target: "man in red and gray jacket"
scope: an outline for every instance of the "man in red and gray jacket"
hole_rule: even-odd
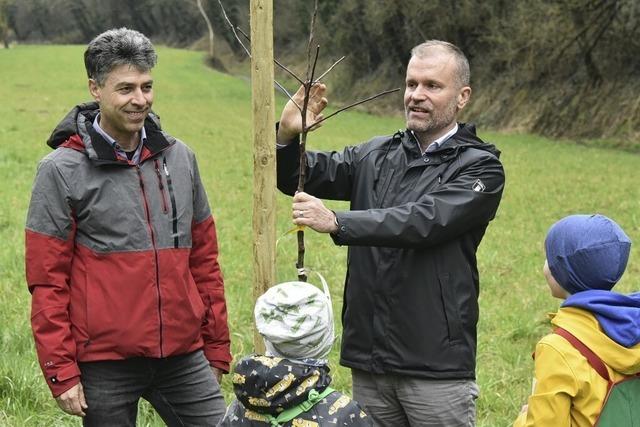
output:
[[[222,372],[228,372],[231,355],[223,281],[217,260],[218,252],[214,222],[192,150],[160,129],[159,118],[152,113],[153,83],[150,73],[158,58],[150,41],[141,33],[123,28],[100,33],[88,46],[85,55],[89,90],[95,102],[77,105],[54,130],[47,144],[55,149],[39,163],[26,224],[26,277],[32,297],[32,327],[40,365],[54,397],[66,413],[83,416],[85,426],[134,426],[139,398],[148,399],[168,425],[214,426],[226,409],[219,385]]]

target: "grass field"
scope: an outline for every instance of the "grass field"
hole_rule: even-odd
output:
[[[481,391],[478,407],[478,426],[507,426],[513,421],[531,388],[532,363],[530,355],[537,340],[548,331],[546,313],[556,310],[559,302],[550,296],[541,273],[544,235],[551,224],[567,214],[597,212],[616,218],[635,243],[627,272],[617,289],[626,292],[638,289],[640,274],[640,189],[639,155],[552,141],[526,135],[480,134],[500,148],[508,180],[502,204],[480,247],[481,297],[478,358],[478,380]],[[21,46],[0,52],[0,304],[0,426],[80,426],[80,420],[61,414],[51,397],[37,365],[29,324],[30,303],[24,277],[24,224],[30,189],[38,160],[50,150],[44,143],[55,125],[74,104],[88,100],[82,60],[82,46]],[[250,83],[205,68],[199,53],[159,48],[159,64],[154,72],[156,98],[154,110],[161,116],[164,128],[194,148],[218,226],[222,268],[225,275],[233,354],[237,357],[252,351],[251,252],[252,168]],[[382,118],[354,112],[339,115],[310,137],[310,148],[335,149],[404,127],[402,118]],[[308,232],[306,264],[322,273],[330,283],[336,312],[340,310],[347,249],[333,245],[328,237]],[[278,246],[278,281],[295,280],[295,238],[283,238]],[[335,389],[350,390],[349,371],[337,365],[339,342],[331,355]],[[277,230],[281,235],[291,228],[288,196],[278,195]],[[163,425],[144,403],[139,418],[139,425]],[[228,399],[232,396],[230,380],[226,377],[222,384]],[[399,94],[378,102],[402,102]],[[329,203],[335,210],[347,207],[343,203]]]

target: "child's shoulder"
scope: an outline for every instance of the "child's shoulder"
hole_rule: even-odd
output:
[[[536,356],[539,351],[553,351],[562,354],[573,349],[573,346],[564,338],[560,335],[552,332],[543,337],[539,340],[536,346]]]
[[[550,333],[541,338],[536,346],[534,356],[537,366],[549,370],[563,370],[568,369],[577,375],[585,371],[590,371],[588,362],[584,357],[569,341],[559,334],[555,333]]]

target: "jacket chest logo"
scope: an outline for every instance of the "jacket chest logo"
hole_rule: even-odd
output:
[[[472,187],[473,191],[479,192],[483,192],[486,188],[485,184],[479,179],[478,179],[473,183]]]

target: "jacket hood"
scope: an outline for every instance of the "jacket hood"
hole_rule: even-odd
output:
[[[458,130],[454,135],[439,146],[433,153],[437,153],[447,158],[455,157],[461,149],[473,148],[489,152],[499,159],[501,153],[496,146],[485,142],[477,136],[475,124],[469,123],[458,123]],[[404,131],[398,131],[394,136],[399,135],[400,137],[405,136],[404,140],[406,144],[412,145],[417,143],[416,137],[413,132],[408,129]]]
[[[611,333],[616,337],[624,336],[635,337],[632,339],[626,338],[628,342],[638,341],[638,326],[632,326],[634,322],[630,316],[621,314],[622,309],[615,314],[616,310],[604,310],[604,299],[598,302],[592,301],[588,310],[582,307],[563,305],[551,321],[553,325],[564,328],[569,331],[600,357],[604,363],[616,371],[626,375],[630,375],[640,372],[640,344],[627,347],[608,334]],[[607,332],[599,321],[598,317],[602,318],[605,312],[609,316],[606,322],[609,332]],[[590,311],[596,307],[600,311],[596,314]],[[609,331],[616,329],[615,334]],[[630,306],[628,310],[634,310]],[[587,291],[582,293],[591,292],[597,291]],[[568,299],[569,303],[574,303]]]
[[[275,416],[287,409],[306,401],[311,390],[322,392],[331,383],[330,370],[325,363],[315,359],[305,359],[298,361],[263,355],[253,355],[244,358],[235,366],[232,379],[235,395],[245,408],[260,413],[266,413]]]
[[[494,144],[486,143],[477,136],[475,124],[469,123],[459,123],[459,129],[450,140],[445,142],[440,148],[444,150],[452,148],[453,141],[457,142],[457,147],[470,147],[489,152],[499,158],[501,153]]]
[[[80,133],[78,120],[80,119],[84,123],[88,119],[91,123],[99,111],[98,103],[94,102],[88,102],[86,103],[79,104],[72,108],[62,120],[58,124],[55,128],[47,141],[47,145],[54,149],[57,148],[65,142],[72,136]]]
[[[117,161],[116,157],[112,147],[93,127],[93,122],[99,111],[99,105],[95,102],[87,102],[75,106],[60,122],[55,128],[47,141],[47,145],[54,149],[71,142],[74,148],[85,152],[92,160]],[[152,153],[163,150],[162,149],[176,141],[162,131],[159,118],[152,110],[147,117],[144,124],[147,135],[146,145]]]
[[[629,348],[634,346],[640,343],[640,293],[636,293],[628,295],[619,294],[614,292],[601,290],[590,290],[577,293],[566,299],[561,307],[574,307],[581,308],[590,312],[595,315],[600,326],[607,336],[622,346]]]

